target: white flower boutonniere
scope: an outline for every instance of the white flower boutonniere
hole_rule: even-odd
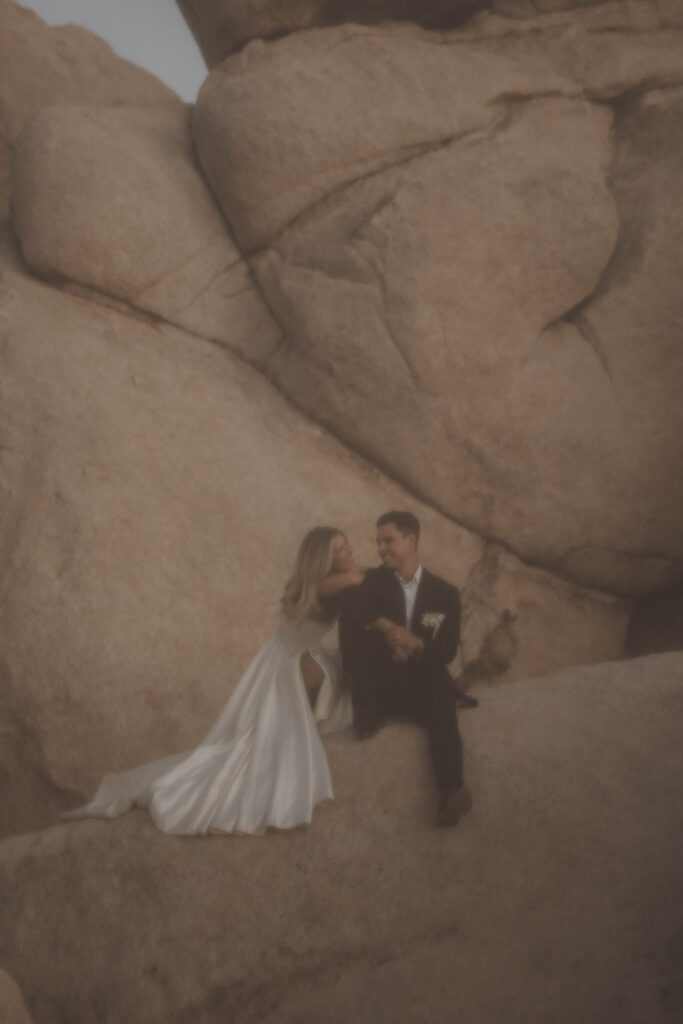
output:
[[[426,628],[429,628],[433,630],[432,639],[436,636],[443,622],[446,617],[444,613],[436,612],[425,612],[421,618],[421,625]]]

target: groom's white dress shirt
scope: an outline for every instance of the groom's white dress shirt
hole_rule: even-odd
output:
[[[406,581],[397,573],[397,577],[404,593],[406,608],[406,624],[409,631],[412,625],[412,616],[417,592],[423,569],[420,563],[411,581]]]

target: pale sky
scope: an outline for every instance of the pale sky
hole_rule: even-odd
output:
[[[208,73],[196,43],[174,0],[19,0],[22,6],[31,8],[46,22],[53,25],[75,23],[90,29],[106,40],[118,55],[146,68],[174,89],[187,101],[193,101],[201,84]]]

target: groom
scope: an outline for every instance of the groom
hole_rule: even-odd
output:
[[[368,737],[389,717],[409,718],[419,723],[427,730],[432,761],[440,793],[438,824],[451,827],[471,808],[471,794],[463,782],[462,747],[455,710],[452,680],[446,666],[454,658],[459,643],[460,601],[458,589],[422,567],[418,552],[420,523],[410,512],[394,511],[382,515],[377,522],[377,547],[383,566],[368,571],[363,583],[349,592],[340,617],[340,645],[345,672],[350,680],[357,735]]]

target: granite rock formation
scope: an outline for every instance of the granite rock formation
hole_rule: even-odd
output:
[[[3,704],[36,739],[41,774],[31,801],[20,786],[6,817],[29,828],[47,824],[65,803],[64,791],[87,792],[105,772],[191,746],[202,737],[253,652],[275,623],[278,597],[300,537],[312,522],[333,522],[349,532],[362,562],[373,563],[373,524],[379,509],[412,506],[424,524],[424,559],[460,585],[463,593],[463,655],[454,672],[476,663],[471,678],[520,679],[563,665],[614,659],[621,655],[631,605],[620,599],[576,587],[527,566],[425,506],[298,414],[261,375],[219,347],[169,325],[144,319],[69,295],[25,276],[8,246],[5,253],[3,347],[5,457],[2,478],[6,559],[0,621],[4,639],[0,686]],[[506,660],[490,658],[503,628],[509,646]]]
[[[29,1014],[25,1006],[21,993],[12,978],[4,971],[0,970],[0,1006],[3,1024],[33,1024],[33,1019]]]
[[[622,655],[631,604],[620,596],[653,590],[679,575],[672,468],[679,454],[675,402],[676,216],[675,167],[680,56],[659,21],[636,33],[629,10],[620,6],[519,21],[490,15],[455,32],[429,33],[409,24],[302,31],[275,43],[255,42],[210,74],[191,122],[202,169],[191,146],[189,109],[177,103],[42,110],[15,144],[13,213],[23,257],[49,288],[24,274],[8,236],[3,253],[6,405],[4,491],[7,507],[3,685],[6,710],[35,736],[50,796],[39,786],[25,827],[45,824],[71,791],[84,792],[106,770],[187,746],[198,738],[272,620],[301,523],[331,518],[362,540],[360,557],[372,562],[371,527],[377,511],[390,505],[415,506],[425,522],[425,559],[462,587],[463,651],[453,670],[465,680],[514,680]],[[301,410],[362,453],[357,456],[286,404],[263,373]],[[646,87],[622,102],[647,71]],[[623,38],[615,52],[610,31],[617,25]],[[204,184],[205,172],[226,220]]]
[[[25,833],[57,821],[59,813],[84,802],[81,794],[61,788],[53,781],[45,757],[40,737],[35,729],[17,713],[9,710],[5,705],[8,695],[0,690],[0,783],[0,841],[8,836]]]
[[[213,67],[253,39],[268,39],[314,27],[350,22],[370,24],[389,19],[407,19],[429,27],[452,25],[464,20],[476,11],[489,6],[488,0],[341,0],[226,0],[177,0],[179,5],[199,45],[208,66]]]
[[[570,584],[551,573],[528,566],[498,544],[489,543],[470,573],[463,591],[462,645],[461,669],[466,682],[483,679],[499,682],[533,678],[568,665],[608,661],[622,656],[632,606],[631,602]]]
[[[477,795],[474,809],[452,832],[433,829],[427,750],[419,731],[409,726],[389,726],[361,747],[346,736],[326,740],[337,799],[317,811],[312,827],[263,837],[174,837],[162,835],[140,811],[113,823],[92,821],[53,828],[0,843],[1,959],[20,986],[39,1024],[99,1020],[103,1024],[164,1024],[173,1021],[291,1024],[309,1021],[492,1024],[575,1024],[576,1020],[615,1024],[661,1024],[675,1020],[680,953],[681,866],[676,847],[683,821],[677,783],[681,770],[680,721],[683,665],[679,655],[664,655],[616,665],[567,670],[538,680],[501,688],[463,721],[468,777]]]
[[[32,11],[9,0],[0,0],[0,218],[4,212],[7,203],[9,163],[12,144],[31,115],[48,106],[59,104],[77,104],[132,105],[177,102],[178,96],[150,73],[116,56],[104,41],[89,31],[74,25],[57,28],[49,27]]]
[[[16,224],[25,258],[37,272],[98,290],[228,346],[263,370],[300,409],[453,520],[531,563],[588,588],[632,597],[674,585],[681,579],[681,368],[678,256],[683,214],[679,167],[683,130],[681,35],[666,10],[645,2],[514,20],[492,14],[451,32],[425,32],[407,23],[301,31],[274,43],[254,42],[209,75],[193,118],[193,134],[203,169],[235,237],[223,223],[193,162],[183,111],[47,111],[24,133],[15,162]],[[124,140],[141,155],[133,166],[120,152]]]
[[[302,32],[274,43],[255,43],[214,70],[202,90],[193,124],[201,163],[241,247],[253,252],[252,265],[286,340],[267,363],[270,374],[299,407],[449,516],[488,538],[500,540],[519,556],[584,585],[632,596],[674,584],[681,576],[681,382],[679,250],[683,213],[679,168],[683,133],[683,33],[654,24],[637,31],[628,13],[620,9],[540,17],[516,23],[493,17],[451,33],[426,33],[405,26],[349,27]]]
[[[12,221],[0,224],[0,907],[0,1005],[11,1023],[58,1024],[366,1022],[460,1024],[666,1024],[676,1016],[680,888],[680,654],[622,662],[633,596],[640,597],[628,644],[648,650],[661,617],[680,614],[680,285],[683,17],[679,0],[608,3],[571,10],[564,0],[509,0],[453,30],[469,8],[457,1],[183,0],[182,6],[214,68],[194,110],[82,29],[50,29],[15,3],[0,3],[0,222],[12,148]],[[58,812],[90,795],[104,773],[190,747],[203,736],[253,652],[277,620],[278,597],[300,537],[315,521],[347,529],[361,562],[374,562],[373,520],[390,506],[414,508],[423,522],[423,561],[462,588],[464,642],[453,672],[482,699],[479,711],[460,715],[475,809],[453,832],[436,832],[425,738],[413,727],[393,725],[362,746],[348,735],[326,738],[337,800],[317,811],[311,828],[254,839],[164,837],[138,812],[119,821],[58,824]]]
[[[43,277],[80,284],[139,308],[204,337],[228,345],[251,362],[262,361],[276,349],[280,334],[251,278],[249,268],[236,247],[194,161],[189,130],[190,108],[176,104],[165,107],[113,108],[106,109],[66,107],[46,109],[32,121],[16,147],[13,164],[13,218],[27,262]]]
[[[6,549],[2,609],[3,659],[0,682],[4,704],[37,731],[55,784],[78,790],[93,784],[105,770],[190,746],[202,737],[253,652],[276,623],[279,597],[302,535],[314,522],[338,523],[355,541],[360,560],[373,561],[373,526],[378,509],[406,506],[407,494],[299,415],[262,376],[217,346],[166,324],[147,322],[41,285],[10,266],[4,272],[3,373],[4,394],[3,542]],[[425,556],[463,584],[484,550],[483,541],[425,507],[416,506],[425,526]]]

